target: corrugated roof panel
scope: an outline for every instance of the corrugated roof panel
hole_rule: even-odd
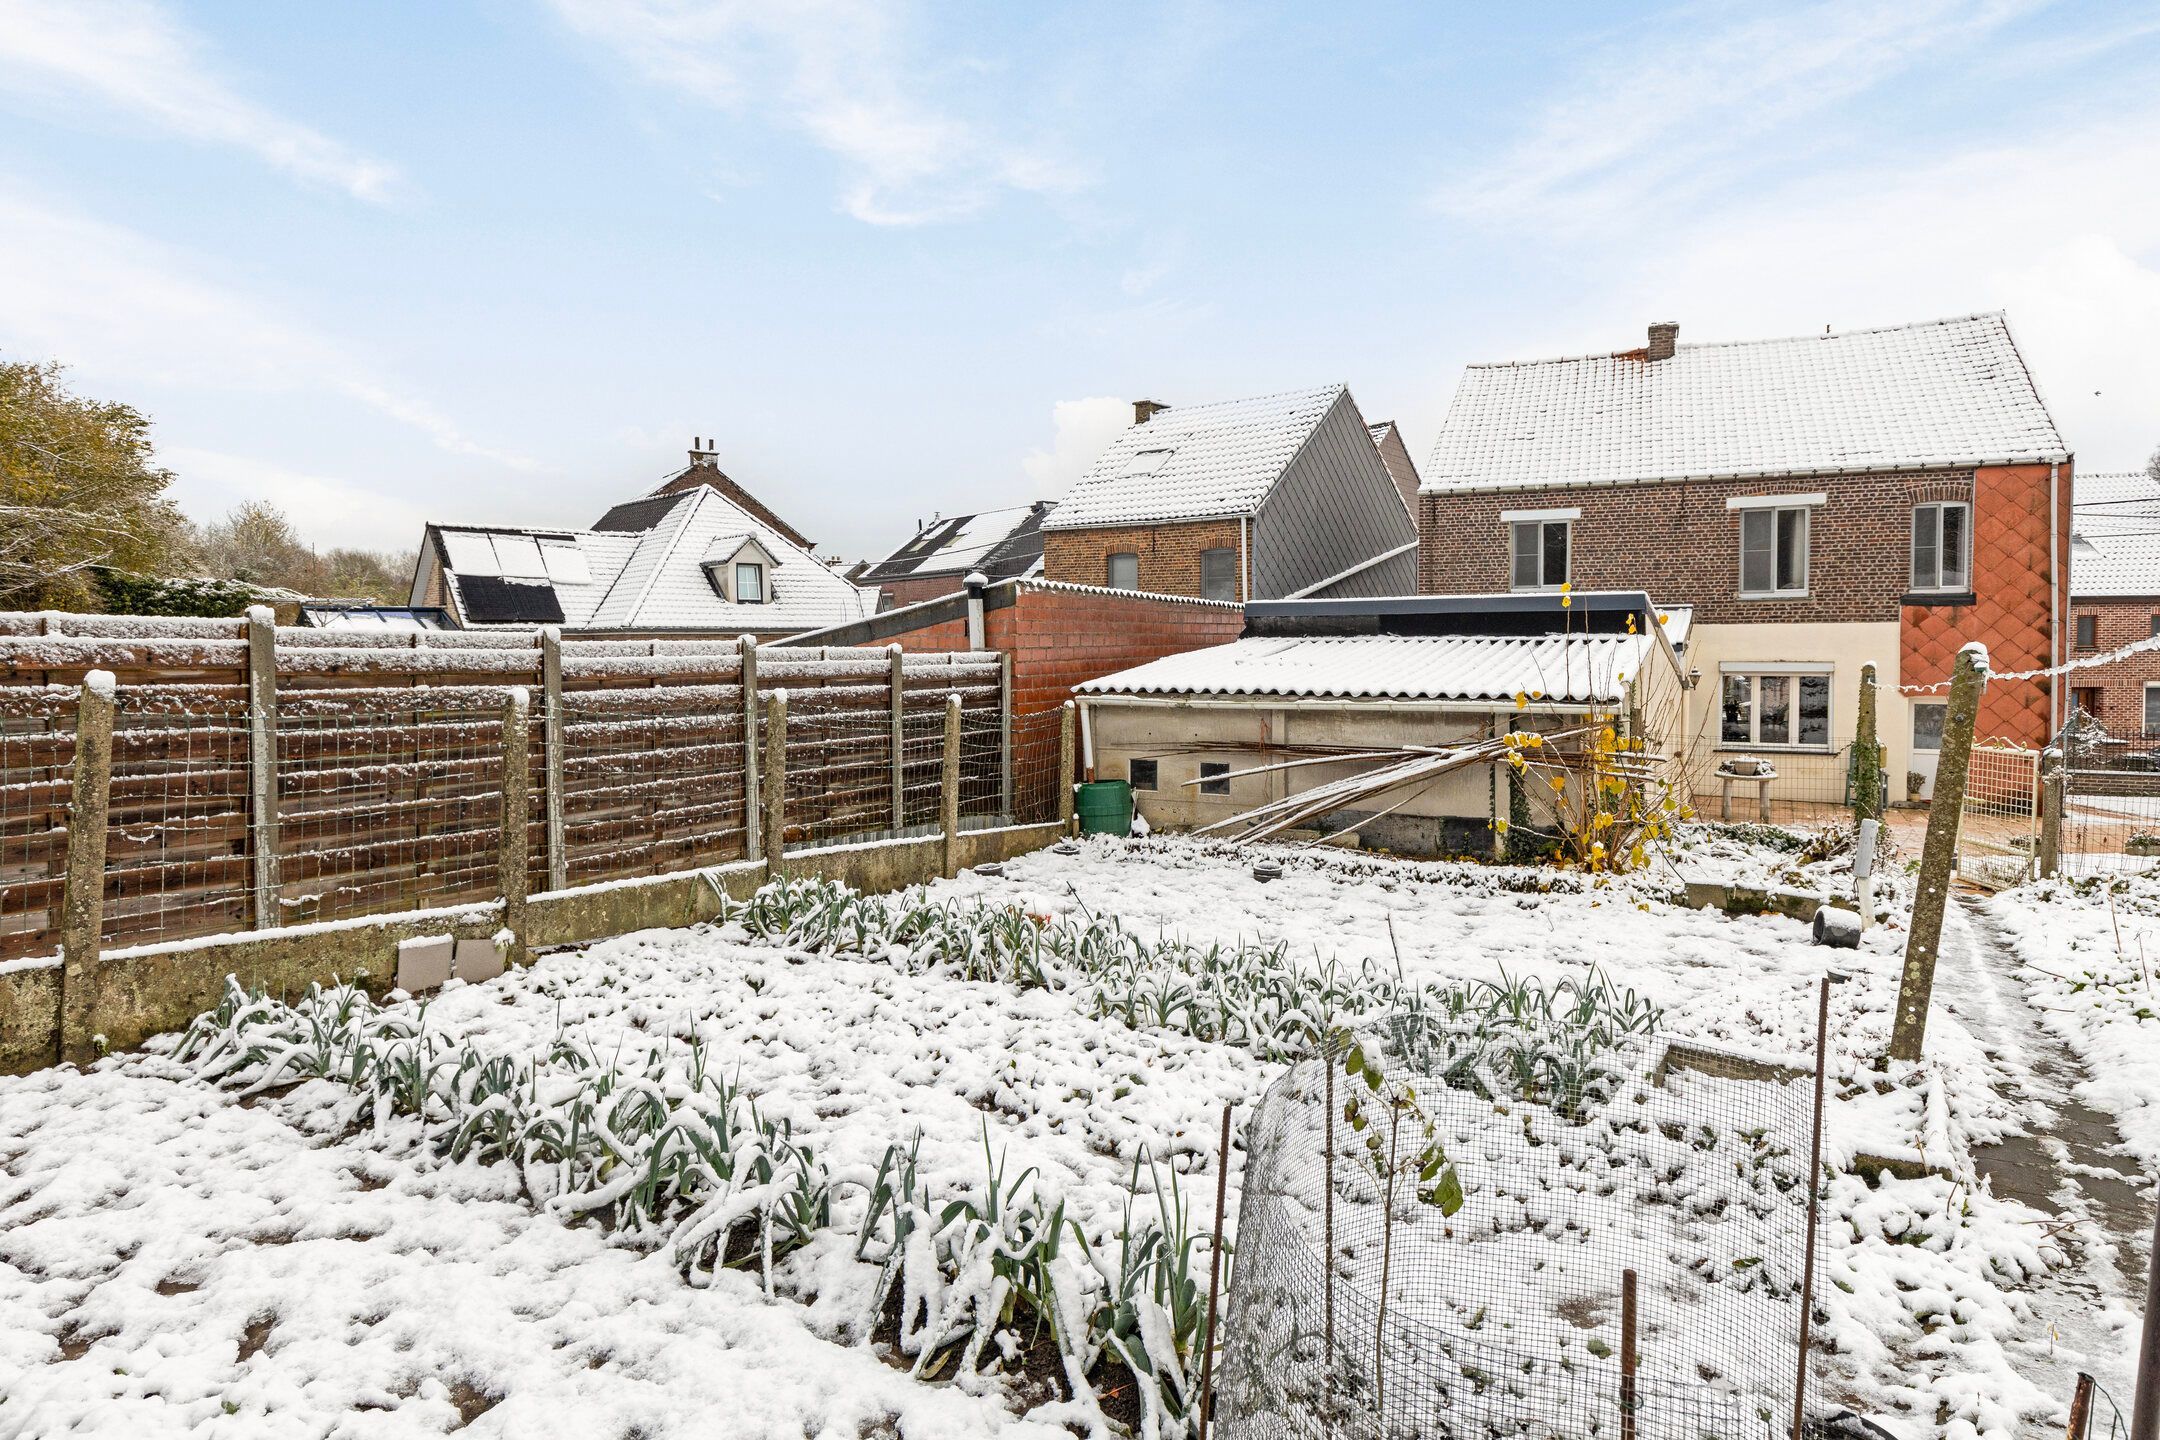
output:
[[[1083,694],[1188,695],[1244,695],[1322,698],[1430,700],[1507,700],[1519,693],[1541,693],[1542,698],[1563,703],[1619,703],[1657,645],[1654,637],[1642,635],[1491,637],[1382,636],[1245,638],[1225,645],[1174,655],[1076,686]]]

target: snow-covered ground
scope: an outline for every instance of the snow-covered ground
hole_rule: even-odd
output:
[[[353,1126],[347,1091],[324,1080],[246,1099],[192,1077],[166,1047],[0,1084],[0,1435],[419,1435],[468,1426],[480,1435],[822,1436],[1068,1433],[997,1387],[922,1384],[871,1343],[873,1267],[853,1258],[861,1191],[835,1187],[833,1229],[783,1262],[768,1297],[754,1268],[686,1281],[674,1260],[536,1209],[510,1166],[443,1159],[410,1118]],[[1323,851],[1279,851],[1281,879],[1256,880],[1250,851],[1158,838],[1091,843],[928,887],[937,899],[984,900],[1051,917],[1113,917],[1138,934],[1284,943],[1300,961],[1361,963],[1414,984],[1519,975],[1550,983],[1598,968],[1663,1008],[1663,1030],[1803,1066],[1811,1062],[1817,979],[1834,964],[1828,1159],[1925,1153],[1949,1173],[1924,1180],[1839,1174],[1824,1208],[1825,1398],[1887,1416],[1905,1435],[2005,1436],[2063,1401],[2018,1376],[2012,1348],[2041,1322],[2022,1292],[2054,1265],[2038,1213],[1975,1189],[1962,1148],[2015,1124],[1983,1038],[1938,1013],[1926,1067],[1882,1067],[1904,935],[1892,919],[1854,952],[1817,949],[1799,921],[1687,910],[1670,866],[1602,886],[1534,870],[1410,864]],[[866,957],[805,953],[713,928],[633,935],[565,953],[486,985],[451,988],[426,1007],[429,1031],[487,1054],[533,1057],[566,1033],[601,1055],[690,1041],[841,1176],[864,1173],[920,1131],[922,1170],[940,1195],[983,1187],[987,1143],[1098,1239],[1117,1227],[1137,1156],[1167,1159],[1200,1232],[1212,1221],[1215,1132],[1223,1103],[1251,1104],[1281,1069],[1248,1049],[1095,1016],[1074,987],[1026,988]],[[1679,863],[1765,883],[1847,888],[1844,864],[1694,831]]]

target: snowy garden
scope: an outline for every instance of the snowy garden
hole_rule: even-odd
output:
[[[1851,855],[1831,835],[1690,827],[1655,865],[1624,877],[1271,849],[1177,839],[1087,840],[881,898],[810,880],[775,883],[712,926],[625,935],[422,1000],[333,988],[279,998],[234,993],[187,1031],[94,1064],[0,1081],[0,1435],[149,1434],[954,1435],[1190,1435],[1200,1383],[1223,1106],[1236,1107],[1225,1222],[1235,1264],[1254,1107],[1316,1046],[1380,1034],[1407,1013],[1475,1043],[1442,1058],[1422,1105],[1445,1156],[1420,1175],[1397,1275],[1453,1265],[1460,1292],[1424,1320],[1577,1376],[1602,1376],[1621,1344],[1617,1228],[1639,1232],[1645,1376],[1749,1401],[1783,1384],[1800,1228],[1806,1135],[1788,1098],[1762,1098],[1749,1134],[1748,1096],[1807,1088],[1672,1074],[1681,1051],[1812,1072],[1818,981],[1833,967],[1813,1409],[1867,1413],[1902,1436],[2006,1436],[2059,1415],[2080,1367],[2123,1395],[2133,1313],[2123,1295],[2086,1289],[2080,1241],[2026,1203],[1991,1191],[1973,1157],[2030,1124],[1996,1040],[1947,976],[1922,1065],[1883,1065],[1902,948],[1903,857],[1889,865],[1888,919],[1851,952],[1817,948],[1799,920],[1687,907],[1682,876],[1849,892]],[[1991,903],[1989,920],[2037,967],[2032,997],[2103,1080],[2090,1091],[2148,1165],[2160,1148],[2144,927],[2160,922],[2160,889],[2136,879],[2122,893],[2038,885]],[[1629,1162],[1654,1173],[1670,1222],[1629,1204]],[[1374,1283],[1381,1256],[1361,1249],[1343,1268],[1345,1289]],[[1955,906],[1945,968],[1973,937]]]

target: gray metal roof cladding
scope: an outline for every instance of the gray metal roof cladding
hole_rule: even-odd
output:
[[[1671,358],[1651,363],[1642,351],[1467,367],[1423,475],[1422,494],[1454,489],[1613,484],[1665,479],[1828,473],[2060,461],[2069,455],[2002,315],[1994,312],[1887,328],[1785,339],[1681,345]]]
[[[1048,530],[1251,515],[1347,386],[1338,385],[1228,402],[1163,409],[1146,422],[1127,427],[1042,524]]]
[[[1518,694],[1538,693],[1548,702],[1618,704],[1626,698],[1627,686],[1656,652],[1657,638],[1645,635],[1475,637],[1372,635],[1365,636],[1244,638],[1226,645],[1170,656],[1076,686],[1078,692],[1091,695],[1241,695],[1296,698],[1510,701]]]
[[[2160,596],[2160,482],[2141,471],[2074,475],[2073,538],[2070,586],[2074,599]]]

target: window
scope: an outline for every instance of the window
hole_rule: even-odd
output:
[[[1809,512],[1806,507],[1750,508],[1741,512],[1741,566],[1740,591],[1743,596],[1805,595],[1807,589],[1808,567]]]
[[[738,603],[761,603],[765,602],[764,567],[756,562],[737,562],[734,567],[734,600]]]
[[[1137,552],[1113,552],[1107,556],[1106,585],[1113,589],[1137,590],[1139,586],[1137,571]]]
[[[1232,547],[1204,549],[1200,555],[1200,598],[1212,600],[1237,601],[1236,552]]]
[[[1960,592],[1970,589],[1969,548],[1969,507],[1961,501],[1918,505],[1913,512],[1911,561],[1911,586],[1914,591]]]
[[[2160,733],[2160,683],[2148,682],[2143,688],[2143,726],[2145,735],[2149,737]]]
[[[2097,634],[2097,614],[2083,614],[2075,617],[2074,643],[2076,649],[2086,651],[2099,649]]]
[[[1128,761],[1128,782],[1134,791],[1153,791],[1158,788],[1159,762],[1153,759],[1136,759]]]
[[[1202,762],[1199,768],[1201,782],[1197,788],[1202,795],[1220,795],[1227,796],[1230,792],[1230,785],[1227,777],[1230,767],[1227,762]]]
[[[1829,747],[1830,673],[1745,672],[1724,674],[1719,739],[1722,745],[1825,749]]]
[[[1940,751],[1947,707],[1946,702],[1914,702],[1912,709],[1912,748],[1916,751]]]
[[[1511,522],[1511,590],[1534,590],[1557,589],[1569,581],[1571,523],[1563,518]]]
[[[2155,614],[2151,616],[2151,635],[2154,637],[2160,637],[2160,614]]]

